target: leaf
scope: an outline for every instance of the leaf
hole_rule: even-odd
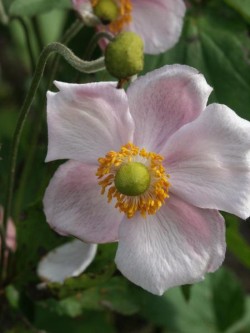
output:
[[[181,291],[183,296],[187,303],[190,299],[191,295],[191,291],[192,285],[185,285],[181,286]]]
[[[245,317],[245,301],[239,283],[231,273],[223,268],[215,273],[207,275],[205,280],[199,283],[192,285],[192,296],[188,303],[184,299],[180,288],[173,288],[168,291],[161,297],[155,296],[144,291],[138,288],[134,287],[134,297],[137,301],[140,308],[140,313],[144,318],[161,327],[166,327],[166,332],[183,333],[191,332],[194,333],[216,333],[221,332],[222,326],[226,328],[239,322]],[[226,318],[227,313],[230,318]]]
[[[234,325],[225,332],[228,333],[249,333],[250,331],[250,298],[249,295],[246,299],[246,309],[245,314],[241,320],[235,323],[235,325]]]
[[[216,275],[214,279],[211,279],[212,292],[213,296],[213,307],[215,312],[217,324],[220,331],[224,331],[228,328],[234,323],[241,319],[244,315],[245,311],[245,304],[244,293],[242,288],[240,284],[234,277],[232,273],[226,270],[219,270]]]
[[[19,308],[20,296],[19,292],[15,287],[14,285],[8,285],[5,289],[5,294],[7,299],[9,303],[12,308],[17,309]]]
[[[250,4],[249,0],[224,0],[227,4],[236,10],[243,18],[250,23]]]
[[[116,333],[115,329],[112,327],[112,323],[109,318],[105,313],[90,311],[85,311],[83,316],[80,318],[70,318],[66,316],[59,316],[48,309],[43,307],[37,306],[35,318],[35,326],[41,330],[45,330],[49,333],[70,333],[68,332],[77,333],[82,333],[86,332],[97,333]]]
[[[240,223],[239,219],[235,217],[228,214],[226,214],[226,223],[227,221],[226,236],[227,244],[229,249],[240,262],[248,268],[250,268],[250,246],[240,233],[239,229]]]
[[[25,285],[31,282],[39,282],[36,272],[37,265],[42,256],[46,254],[48,251],[65,242],[67,238],[59,236],[49,226],[45,220],[41,204],[28,208],[28,211],[23,214],[23,218],[17,225],[17,235],[18,249],[16,255],[16,281],[18,285]]]
[[[76,293],[75,295],[65,298],[59,301],[53,299],[49,299],[45,301],[40,303],[41,306],[48,308],[59,315],[66,315],[73,318],[79,316],[83,314],[85,310],[96,310],[100,311],[106,309],[108,309],[120,313],[124,315],[130,315],[136,313],[139,309],[137,303],[133,299],[133,295],[131,290],[129,286],[129,282],[122,277],[114,277],[107,282],[91,288],[85,290],[85,291]]]
[[[39,15],[46,12],[50,11],[54,9],[66,9],[71,8],[71,5],[70,0],[16,0],[11,3],[9,10],[9,14],[15,16],[13,15],[22,16],[30,16]]]

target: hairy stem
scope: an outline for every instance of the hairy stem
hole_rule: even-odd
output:
[[[43,50],[39,58],[37,66],[32,80],[31,85],[24,102],[20,112],[16,127],[14,132],[11,150],[10,159],[10,166],[8,176],[7,191],[5,203],[5,209],[3,222],[4,230],[6,230],[7,222],[8,217],[10,216],[12,201],[14,185],[16,168],[18,148],[23,128],[28,115],[37,90],[43,74],[46,63],[50,55],[55,52],[63,56],[66,61],[73,67],[79,71],[85,73],[92,73],[104,69],[105,67],[103,58],[101,58],[91,62],[84,61],[74,55],[72,51],[62,44],[58,43],[51,43]],[[5,246],[5,240],[3,240],[1,246]]]

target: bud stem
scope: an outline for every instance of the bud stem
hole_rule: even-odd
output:
[[[33,78],[31,84],[30,88],[23,103],[14,133],[12,143],[10,158],[10,166],[8,176],[7,191],[4,210],[3,227],[3,231],[5,232],[7,225],[7,221],[10,214],[11,209],[14,185],[17,158],[18,148],[23,128],[28,115],[37,90],[43,74],[47,60],[52,53],[56,52],[62,56],[69,64],[77,70],[83,73],[91,73],[99,71],[105,69],[104,61],[103,57],[91,62],[84,61],[77,57],[72,51],[62,44],[54,42],[48,45],[42,52],[39,58]],[[5,239],[2,239],[1,246],[3,248],[5,248]]]

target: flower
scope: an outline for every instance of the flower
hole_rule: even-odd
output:
[[[3,264],[5,268],[7,265],[7,264],[9,256],[9,252],[10,250],[13,254],[16,250],[17,245],[16,242],[16,230],[15,225],[12,219],[10,217],[7,222],[6,237],[6,239],[5,240],[7,249],[5,249],[4,254]],[[2,226],[3,222],[3,218],[4,210],[2,206],[0,204],[0,227]],[[0,238],[0,248],[1,246],[1,236]]]
[[[117,7],[117,13],[116,17],[107,22],[107,20],[101,20],[97,26],[99,31],[100,30],[108,31],[114,34],[116,34],[124,30],[136,32],[144,40],[145,46],[145,53],[152,54],[157,54],[168,50],[176,44],[182,31],[183,17],[185,13],[185,5],[183,0],[159,0],[155,1],[149,0],[109,0],[107,1]],[[79,12],[86,24],[91,21],[93,21],[95,9],[101,2],[108,2],[105,0],[72,0],[73,7]]]
[[[40,261],[37,268],[37,273],[40,278],[45,281],[55,282],[62,283],[66,278],[79,276],[91,263],[96,255],[97,245],[95,244],[87,244],[78,240],[74,240],[58,247],[51,251],[44,257]]]
[[[154,294],[161,294],[170,287],[193,283],[202,279],[206,272],[213,272],[223,263],[225,252],[225,230],[224,219],[217,210],[225,211],[246,219],[250,213],[250,123],[236,115],[229,107],[217,103],[206,106],[211,89],[202,74],[190,67],[181,65],[163,66],[139,78],[130,85],[127,91],[115,88],[115,83],[68,84],[56,82],[59,92],[48,92],[48,126],[49,142],[46,160],[70,159],[57,170],[46,191],[44,201],[45,212],[49,225],[62,235],[72,235],[86,242],[99,243],[119,241],[115,261],[118,268],[129,280]]]

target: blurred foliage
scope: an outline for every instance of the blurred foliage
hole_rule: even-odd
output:
[[[207,276],[204,281],[195,285],[170,289],[163,297],[154,296],[131,284],[116,271],[114,263],[116,244],[99,245],[96,259],[80,277],[67,279],[63,285],[54,283],[41,285],[36,273],[37,263],[48,251],[69,240],[54,233],[48,226],[43,215],[41,201],[45,189],[58,163],[44,164],[47,142],[47,135],[44,116],[45,94],[54,59],[50,59],[45,72],[44,78],[34,103],[24,131],[19,149],[14,206],[13,214],[17,227],[18,249],[13,259],[16,264],[10,274],[6,285],[0,289],[0,332],[7,333],[80,333],[84,332],[103,333],[250,333],[250,297],[245,290],[250,290],[250,283],[242,285],[230,270],[222,269],[215,273]],[[227,104],[241,116],[250,120],[250,0],[193,0],[186,16],[185,23],[180,41],[174,48],[164,54],[145,57],[145,73],[166,64],[179,63],[195,67],[204,74],[207,80],[214,89],[209,101]],[[1,159],[0,164],[0,203],[4,202],[11,141],[21,104],[29,86],[32,73],[31,56],[27,50],[26,39],[22,26],[16,16],[24,20],[31,37],[31,50],[36,63],[42,47],[51,41],[60,40],[66,31],[76,19],[76,15],[70,8],[70,0],[3,0],[6,11],[12,18],[8,26],[0,25],[0,97],[1,101],[0,122]],[[246,269],[249,277],[250,261],[250,242],[242,234],[241,222],[235,217],[226,214],[228,249]],[[80,75],[61,59],[55,79],[71,82],[88,82],[98,80],[112,79],[105,71],[94,75]],[[87,47],[94,33],[92,28],[84,28],[69,44],[73,51],[81,57],[85,57]],[[92,57],[96,57],[101,53],[97,48]]]

